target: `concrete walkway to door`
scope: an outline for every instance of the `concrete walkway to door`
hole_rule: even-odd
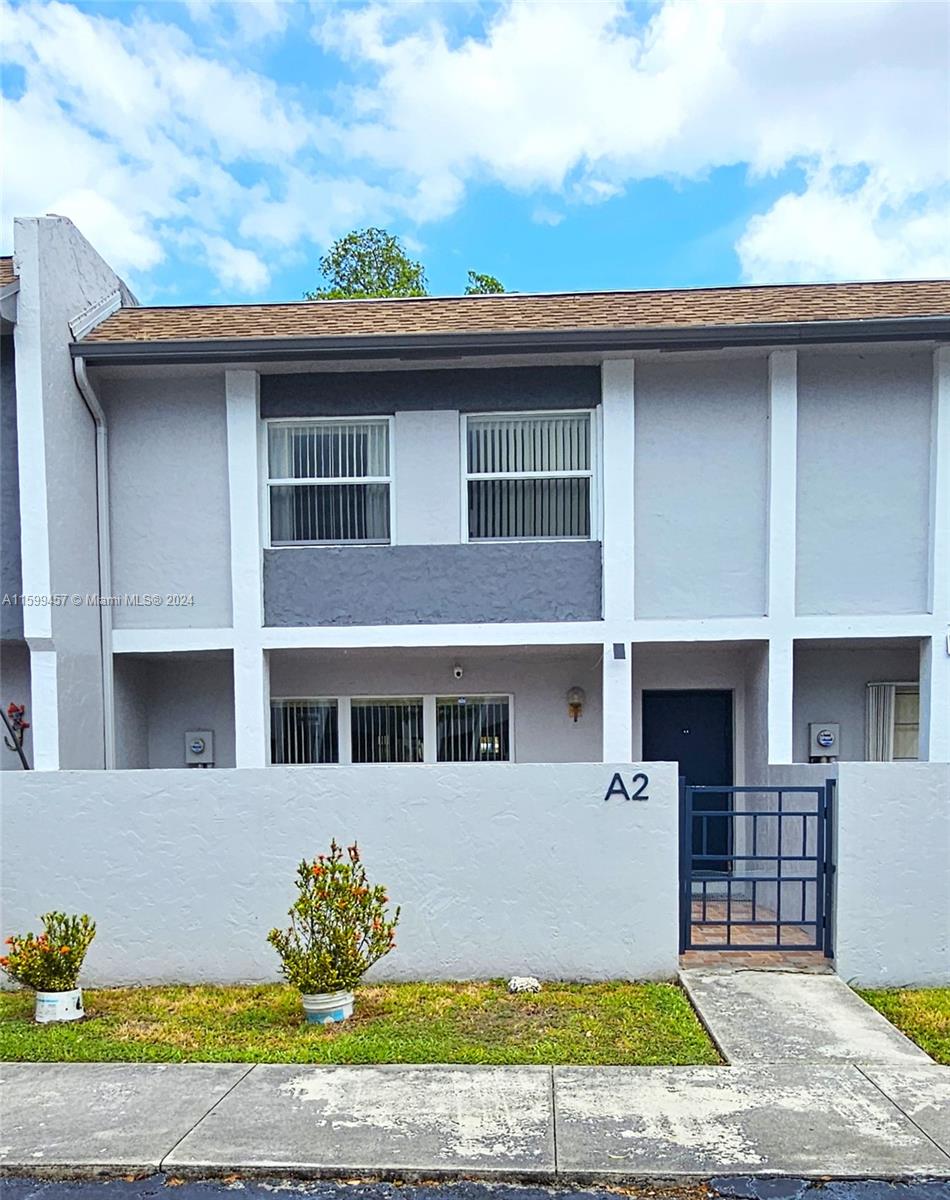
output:
[[[813,1064],[850,1063],[880,1066],[909,1066],[932,1063],[929,1056],[890,1024],[835,975],[727,969],[687,969],[680,972],[683,985],[699,1015],[726,1060],[733,1065],[766,1064]]]

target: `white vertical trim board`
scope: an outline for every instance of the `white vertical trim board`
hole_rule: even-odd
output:
[[[605,622],[632,620],[634,615],[634,515],[635,363],[633,359],[614,359],[602,363],[601,456],[601,471],[604,610]]]
[[[919,757],[921,761],[950,763],[950,648],[947,644],[947,635],[937,635],[928,639],[922,639],[921,646],[919,681]]]
[[[613,644],[609,643],[603,646],[602,677],[602,726],[603,748],[602,756],[604,762],[628,762],[632,760],[633,740],[633,705],[631,645],[624,642],[625,658],[615,660]]]
[[[261,523],[259,496],[259,376],[255,371],[229,370],[225,373],[228,451],[232,621],[234,632],[233,670],[234,680],[235,760],[238,767],[264,766],[269,760],[270,724],[268,666],[262,644],[263,615]]]
[[[793,732],[794,656],[792,639],[772,637],[768,644],[768,707],[767,718],[768,764],[789,764],[794,762],[793,745]]]
[[[769,616],[784,625],[792,619],[795,611],[796,567],[797,445],[797,350],[773,351],[769,356],[768,384],[769,410],[768,573],[768,592],[767,609]]]
[[[36,649],[30,648],[30,661],[31,709],[27,716],[31,724],[33,751],[33,768],[40,771],[55,771],[59,769],[59,720],[57,655],[54,649]]]

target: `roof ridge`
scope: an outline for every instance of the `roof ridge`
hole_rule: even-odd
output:
[[[386,297],[358,297],[311,300],[303,297],[299,300],[137,305],[140,312],[159,312],[185,310],[243,310],[261,308],[272,309],[318,305],[322,308],[346,305],[413,304],[423,305],[448,301],[462,303],[495,303],[516,300],[611,297],[662,296],[688,296],[701,294],[741,293],[849,288],[911,287],[950,285],[950,278],[860,280],[758,284],[731,284],[684,287],[658,287],[619,289],[575,289],[545,292],[517,292]]]

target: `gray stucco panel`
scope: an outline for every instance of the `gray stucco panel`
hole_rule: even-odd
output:
[[[602,610],[601,543],[580,541],[450,545],[415,545],[376,547],[308,547],[273,549],[264,551],[264,593],[266,626],[330,626],[442,623],[599,620]]]

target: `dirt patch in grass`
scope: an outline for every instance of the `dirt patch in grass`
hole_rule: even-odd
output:
[[[509,995],[501,981],[452,984],[414,983],[364,987],[358,990],[355,1017],[341,1026],[304,1025],[297,992],[287,986],[181,987],[91,990],[85,992],[86,1019],[68,1024],[37,1026],[32,1019],[32,995],[24,992],[0,994],[0,1059],[20,1061],[188,1061],[365,1063],[604,1064],[700,1064],[720,1061],[679,986],[669,983],[546,984],[541,993]]]
[[[859,995],[876,1008],[892,1023],[939,1063],[950,1066],[950,988],[929,988],[925,989],[859,989]]]

